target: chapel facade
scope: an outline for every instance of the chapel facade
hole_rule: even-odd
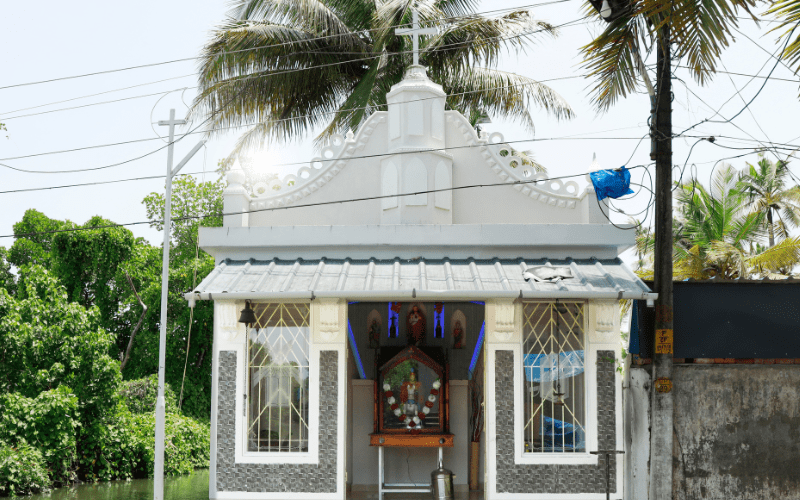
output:
[[[470,465],[484,499],[606,499],[606,456],[592,452],[623,449],[618,300],[652,300],[655,296],[617,257],[634,243],[632,234],[610,224],[592,189],[573,181],[549,180],[523,164],[499,133],[478,133],[461,113],[445,109],[445,94],[421,66],[412,66],[387,95],[388,111],[374,112],[356,132],[334,137],[310,165],[279,181],[253,182],[238,168],[227,174],[223,228],[201,228],[200,246],[216,258],[217,267],[186,299],[215,301],[211,436],[210,498],[224,499],[343,499],[358,491],[392,492],[424,490],[439,462],[456,474],[456,491],[467,490]],[[623,498],[623,461],[614,454],[609,459],[611,498]],[[242,310],[252,310],[252,322],[238,322]]]

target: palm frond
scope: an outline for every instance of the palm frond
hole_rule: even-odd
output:
[[[566,101],[551,88],[531,78],[494,69],[474,67],[464,73],[447,73],[440,75],[439,79],[448,95],[447,101],[452,109],[461,110],[476,108],[485,110],[493,116],[501,117],[519,122],[532,132],[535,128],[530,112],[531,105],[539,107],[557,118],[574,118],[574,112]]]
[[[592,98],[598,111],[606,111],[620,99],[636,90],[635,70],[637,66],[633,52],[637,40],[636,19],[630,15],[624,15],[608,25],[603,32],[588,44],[580,48],[584,60],[583,67],[587,72],[587,78],[594,79],[595,83],[592,89]]]
[[[747,259],[747,265],[751,267],[773,271],[785,268],[791,268],[800,263],[800,237],[788,238],[756,255],[752,256]]]

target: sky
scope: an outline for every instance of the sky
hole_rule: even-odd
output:
[[[0,246],[11,246],[13,226],[30,207],[51,217],[83,223],[96,214],[120,224],[147,220],[142,198],[154,191],[164,192],[164,178],[108,184],[10,193],[8,191],[163,175],[166,169],[165,128],[152,123],[167,118],[172,107],[182,117],[195,95],[197,60],[191,60],[0,90],[0,119],[8,128],[0,137]],[[143,0],[133,3],[97,1],[3,2],[0,6],[0,87],[196,57],[230,7],[225,0]],[[594,154],[601,168],[649,164],[649,138],[645,138],[650,106],[644,87],[604,113],[597,113],[591,98],[592,81],[584,78],[580,49],[604,27],[599,21],[561,28],[559,36],[535,38],[525,53],[507,53],[498,67],[545,82],[569,102],[577,117],[560,121],[534,108],[535,134],[496,118],[484,129],[501,132],[507,141],[514,141],[515,148],[530,150],[551,176],[584,174],[590,170]],[[747,157],[729,160],[737,169],[758,159],[754,151],[760,141],[799,144],[800,78],[779,63],[769,79],[718,73],[707,86],[698,86],[686,69],[675,69],[673,123],[676,132],[707,119],[724,121],[743,109],[745,101],[756,100],[730,123],[705,122],[691,131],[698,136],[716,136],[716,143],[699,142],[687,156],[696,138],[677,138],[673,144],[676,178],[686,163],[683,180],[694,174],[706,185],[717,160],[751,152]],[[776,24],[742,19],[734,42],[725,50],[719,70],[764,77],[776,66],[777,32],[768,33]],[[313,132],[301,140],[255,152],[265,170],[287,175],[313,157]],[[557,25],[582,18],[582,2],[577,0],[542,6],[531,0],[482,1],[478,12],[510,7],[528,8],[535,17]],[[186,164],[182,172],[198,172],[198,179],[214,180],[217,161],[229,154],[238,136],[235,132],[211,141]],[[645,191],[615,205],[626,213],[612,213],[612,220],[618,224],[647,207],[650,195]],[[200,140],[200,135],[188,135],[174,146],[176,164]],[[134,234],[159,245],[163,235],[146,224],[130,226]],[[632,169],[633,184],[652,185],[643,168]],[[136,142],[65,153],[20,157],[127,141]],[[48,172],[63,170],[95,169],[77,173],[26,173],[14,169]],[[177,128],[181,134],[197,125]]]

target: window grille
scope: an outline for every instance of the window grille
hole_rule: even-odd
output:
[[[308,452],[309,380],[309,304],[272,303],[253,305],[257,320],[256,327],[249,330],[248,337],[248,452]]]
[[[523,311],[524,427],[523,436],[525,453],[557,452],[562,453],[585,452],[585,416],[586,410],[584,360],[584,304],[579,302],[567,302],[547,303],[525,303]]]

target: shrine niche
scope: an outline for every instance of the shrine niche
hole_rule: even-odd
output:
[[[380,367],[378,380],[375,385],[375,413],[374,432],[370,437],[370,445],[375,446],[433,447],[453,447],[453,437],[449,432],[449,394],[448,371],[446,365],[437,361],[416,346],[407,346]]]

